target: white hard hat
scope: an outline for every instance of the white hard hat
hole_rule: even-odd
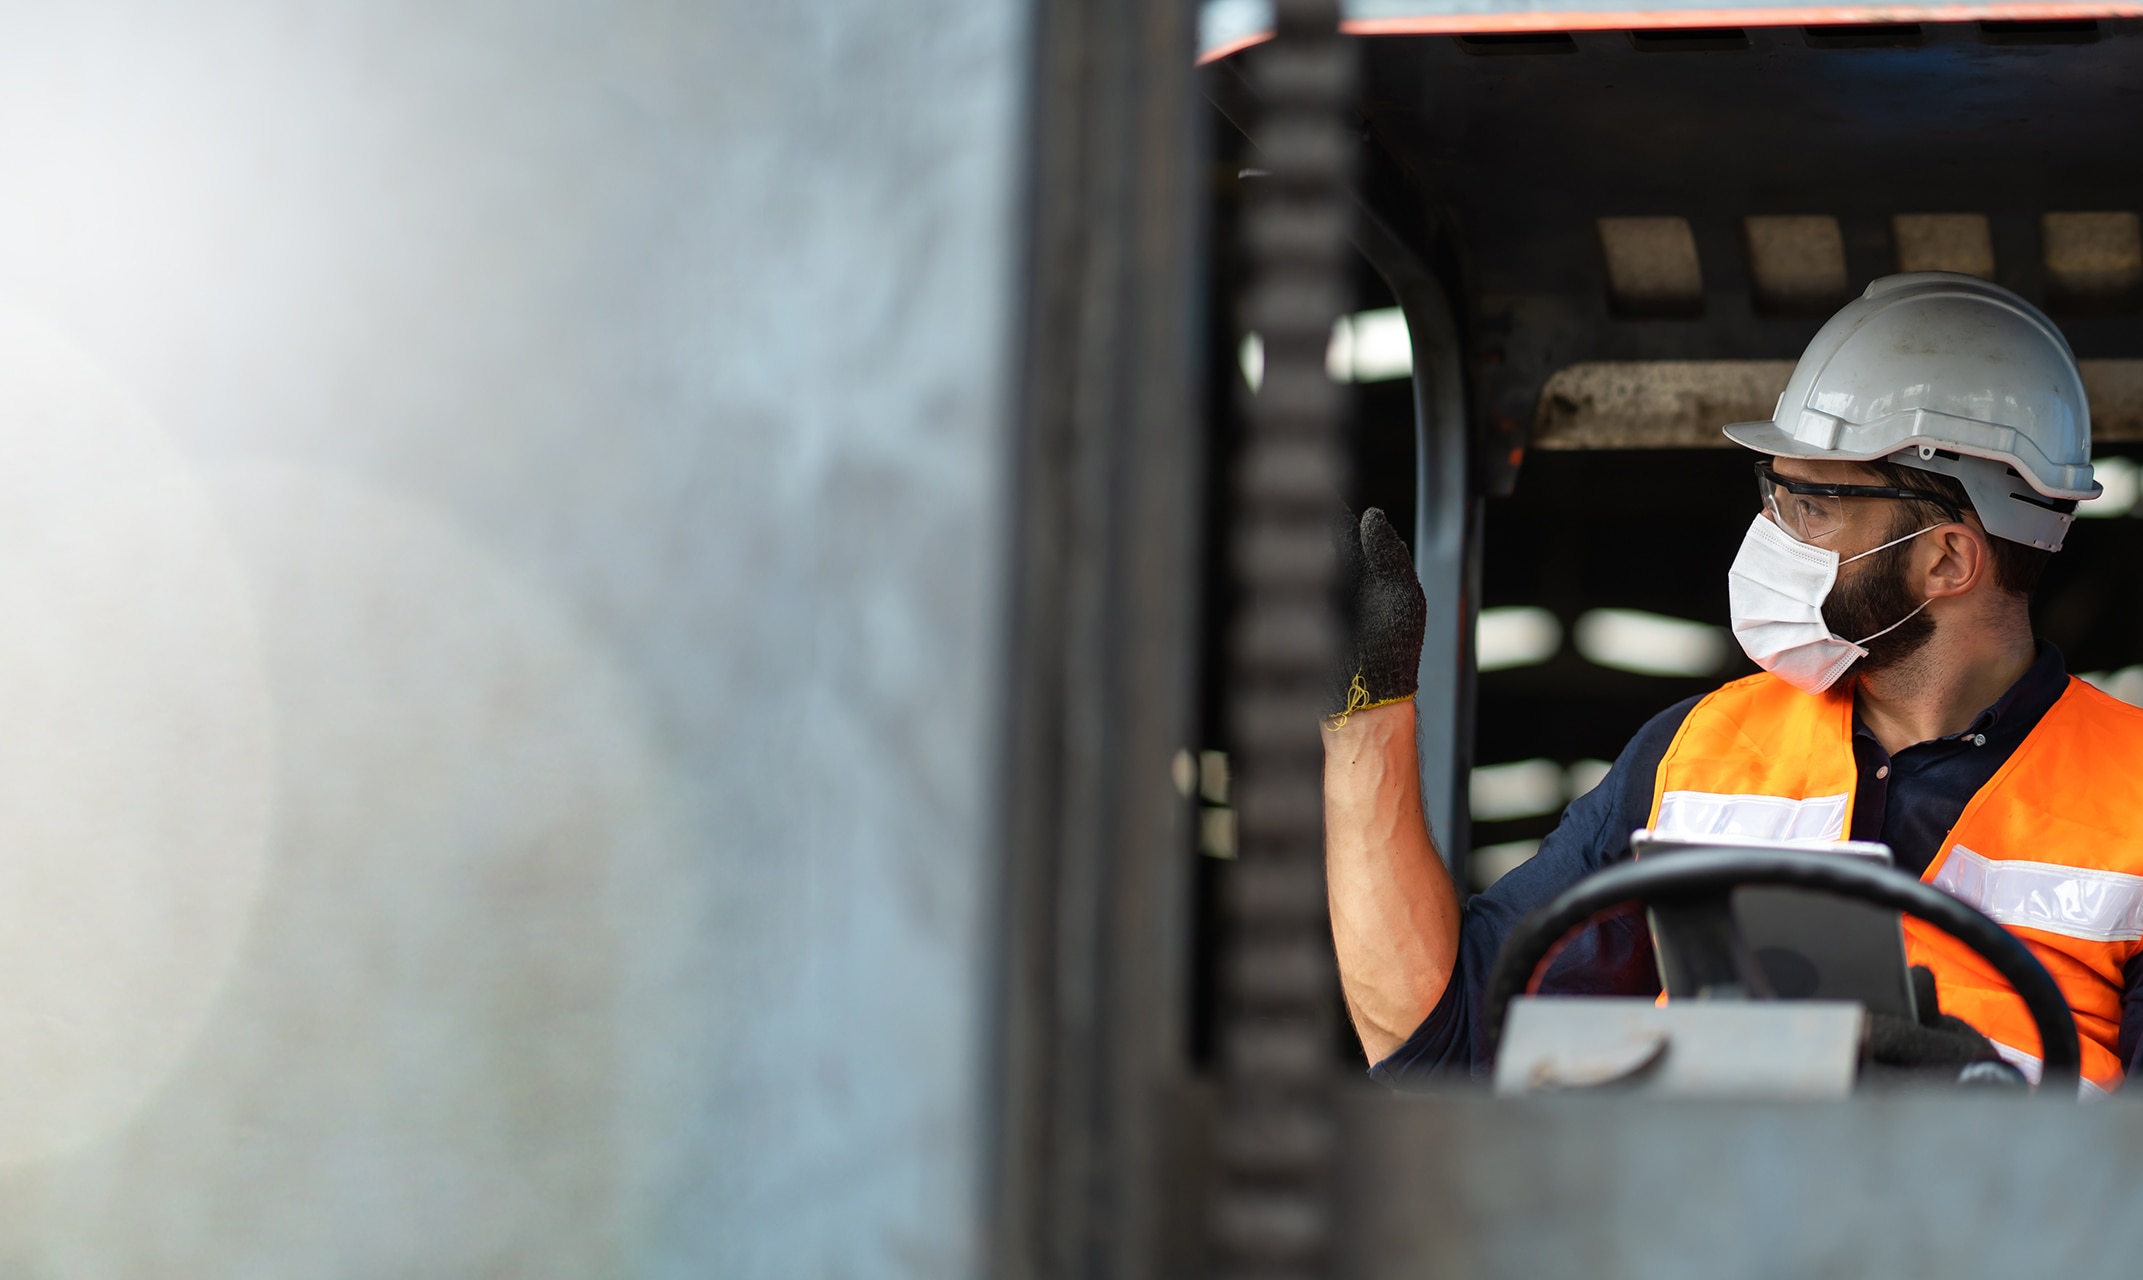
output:
[[[2013,292],[1969,275],[1925,271],[1879,278],[1821,328],[1798,362],[1770,422],[1734,423],[1724,432],[1742,446],[1777,456],[1848,461],[1884,460],[1950,475],[1961,481],[1988,533],[2050,550],[2060,548],[2076,502],[2100,494],[2090,463],[2089,411],[2077,363],[2063,335],[2044,314]]]

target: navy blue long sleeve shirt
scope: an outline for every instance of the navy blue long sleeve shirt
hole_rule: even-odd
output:
[[[1396,1086],[1416,1085],[1443,1073],[1484,1075],[1492,1065],[1481,1051],[1485,987],[1501,943],[1517,923],[1585,876],[1629,857],[1629,835],[1649,819],[1658,765],[1697,698],[1690,698],[1653,717],[1630,741],[1599,786],[1572,802],[1536,854],[1464,906],[1455,971],[1439,1002],[1405,1044],[1371,1069],[1373,1076]],[[1888,843],[1900,870],[1922,873],[1974,794],[1989,781],[2062,694],[2068,678],[2059,649],[2041,642],[2034,665],[1962,732],[1888,753],[1855,716],[1853,744],[1858,776],[1850,837]],[[1632,906],[1573,935],[1542,977],[1541,993],[1653,996],[1661,989],[1642,908]],[[2121,1060],[2134,1071],[2143,1045],[2143,958],[2127,967],[2119,1048]]]

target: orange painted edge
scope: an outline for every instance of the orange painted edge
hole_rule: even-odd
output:
[[[1196,64],[1202,66],[1228,57],[1239,52],[1266,42],[1272,38],[1272,31],[1266,30],[1232,40],[1200,55]]]
[[[1342,32],[1362,36],[1461,34],[1506,32],[1839,25],[1990,20],[2047,20],[2143,16],[2143,1],[2110,4],[2107,0],[2020,0],[2010,3],[1883,4],[1659,10],[1549,11],[1484,14],[1443,14],[1342,20]],[[1199,55],[1198,66],[1220,60],[1271,39],[1269,30],[1238,38]]]

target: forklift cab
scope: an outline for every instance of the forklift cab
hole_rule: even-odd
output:
[[[2143,432],[2143,173],[2133,165],[2143,21],[2077,5],[1620,11],[1361,2],[1344,10],[1360,50],[1351,163],[1359,263],[1355,310],[1334,333],[1332,376],[1355,383],[1348,434],[1352,506],[1383,505],[1407,531],[1430,606],[1419,699],[1424,809],[1462,893],[1481,890],[1526,857],[1644,721],[1672,703],[1754,670],[1726,634],[1725,571],[1753,511],[1749,455],[1720,434],[1724,423],[1768,418],[1801,351],[1827,317],[1881,276],[1926,269],[1974,274],[2015,290],[2053,316],[2081,360],[2104,496],[2088,504],[2034,598],[2034,625],[2088,681],[2143,700],[2143,617],[2131,579],[2143,545],[2134,457]],[[1244,63],[1265,36],[1258,5],[1213,0],[1202,25],[1204,89],[1221,116],[1217,276],[1226,282],[1228,199],[1259,180],[1257,82]],[[1512,999],[1556,937],[1622,892],[1680,900],[1803,872],[1723,853],[1694,881],[1623,866],[1574,889],[1503,956],[1498,999]],[[1948,920],[2011,965],[2055,1060],[2073,1056],[2074,1023],[2029,953],[1959,916]],[[1214,335],[1216,414],[1254,390],[1258,341],[1218,308]],[[1944,910],[1893,874],[1829,887],[1925,916]],[[1404,356],[1376,353],[1400,319]],[[1596,1041],[1579,1058],[1614,1060]]]

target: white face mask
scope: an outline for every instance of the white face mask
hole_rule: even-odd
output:
[[[1897,628],[1928,606],[1926,601],[1892,625],[1856,642],[1833,636],[1821,611],[1841,566],[1899,544],[1939,526],[1931,526],[1841,561],[1838,553],[1798,541],[1761,513],[1754,520],[1728,573],[1731,627],[1739,643],[1754,663],[1807,693],[1825,692],[1854,662],[1868,655],[1863,645]]]

